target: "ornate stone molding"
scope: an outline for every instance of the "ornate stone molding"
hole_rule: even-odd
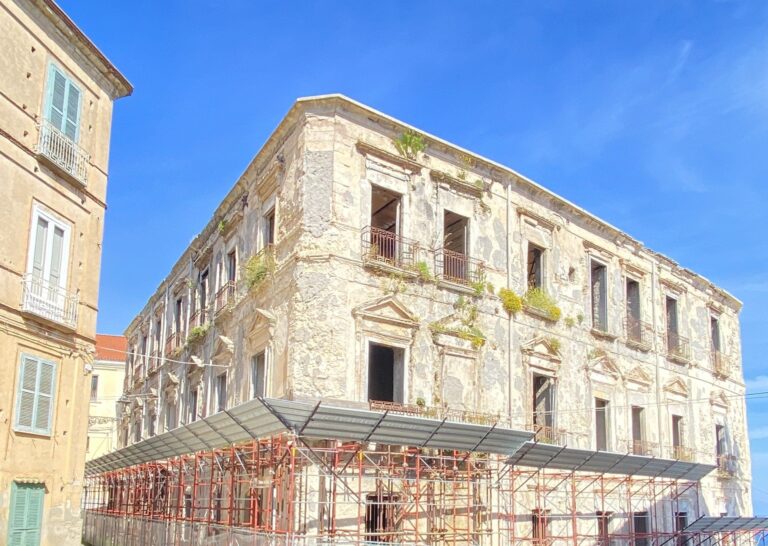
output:
[[[359,140],[356,145],[357,151],[366,156],[373,156],[398,166],[413,174],[420,174],[422,170],[422,165],[417,162],[387,151],[370,144]]]

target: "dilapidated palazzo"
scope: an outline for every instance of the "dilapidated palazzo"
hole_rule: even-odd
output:
[[[738,319],[741,302],[712,283],[512,170],[414,128],[345,97],[333,95],[298,100],[130,326],[125,395],[119,406],[121,449],[88,463],[86,541],[92,544],[357,544],[374,542],[424,545],[589,544],[746,543],[762,531],[766,521],[752,517],[749,457]]]

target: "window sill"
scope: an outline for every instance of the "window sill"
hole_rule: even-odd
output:
[[[457,283],[443,279],[439,279],[437,283],[438,287],[469,295],[475,295],[476,291],[471,287],[463,284]]]
[[[628,347],[644,352],[649,352],[651,349],[651,344],[647,342],[640,341],[629,339],[625,339],[625,343]]]
[[[692,365],[691,361],[687,358],[683,356],[670,353],[667,353],[666,358],[670,361],[677,364],[689,366]]]
[[[364,267],[366,268],[385,273],[390,273],[410,279],[418,278],[419,274],[417,272],[409,270],[399,266],[390,264],[385,261],[373,259],[364,259],[363,262]]]
[[[609,332],[601,330],[593,327],[590,331],[592,335],[598,338],[607,340],[611,341],[615,341],[618,337],[618,336]]]
[[[523,304],[523,311],[532,316],[550,323],[555,323],[558,321],[552,318],[548,313],[535,307]]]

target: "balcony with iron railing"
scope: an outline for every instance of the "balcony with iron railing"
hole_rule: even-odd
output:
[[[173,332],[167,337],[166,344],[166,357],[172,354],[183,346],[184,342],[181,332]]]
[[[421,404],[406,404],[397,402],[369,400],[369,408],[373,411],[385,411],[391,414],[417,416],[427,418],[476,424],[491,426],[495,425],[502,426],[509,426],[509,420],[499,414],[491,414],[458,409],[441,406],[428,406]]]
[[[191,315],[190,320],[190,328],[202,326],[206,324],[208,317],[207,310],[207,306],[202,308],[198,309]]]
[[[727,356],[718,350],[711,350],[711,360],[713,372],[716,375],[724,378],[729,376],[731,372],[730,362]]]
[[[483,281],[485,273],[484,263],[480,260],[468,256],[464,254],[446,249],[438,249],[435,255],[435,263],[437,275],[441,280],[460,285],[471,286]]]
[[[687,362],[690,362],[690,343],[688,339],[673,331],[668,331],[666,335],[667,354],[670,358]]]
[[[736,474],[737,464],[737,459],[735,455],[722,454],[716,456],[717,476],[723,478],[728,478],[732,477]]]
[[[695,457],[693,449],[685,446],[681,446],[672,446],[672,458],[680,461],[689,462],[695,462]]]
[[[217,292],[215,298],[215,312],[218,314],[229,308],[230,305],[234,304],[236,291],[236,281],[227,281]]]
[[[89,154],[74,141],[58,129],[49,121],[44,119],[41,123],[37,152],[38,156],[46,161],[69,177],[83,185],[87,184],[88,167],[90,160]]]
[[[625,339],[628,344],[643,349],[651,349],[653,337],[654,332],[651,324],[630,316],[626,316],[624,324],[625,330]]]
[[[362,258],[365,265],[376,267],[384,267],[411,270],[415,267],[415,257],[419,244],[415,241],[404,237],[399,234],[371,226],[367,226],[361,231],[362,253]]]
[[[26,274],[22,279],[23,286],[21,308],[23,312],[29,313],[72,329],[77,328],[77,319],[79,299],[78,294],[69,292],[65,289],[33,274]]]
[[[631,453],[635,455],[650,456],[655,456],[656,452],[657,444],[650,442],[646,440],[642,440],[632,439],[630,442],[630,449]]]
[[[534,437],[533,440],[540,443],[564,446],[566,442],[566,431],[549,425],[545,425],[534,423],[527,423],[524,429],[534,433]]]

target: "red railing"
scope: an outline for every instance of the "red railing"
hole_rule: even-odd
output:
[[[419,244],[396,233],[371,226],[367,226],[361,231],[362,247],[362,255],[364,263],[381,263],[395,267],[408,269],[414,267],[415,254]]]
[[[446,249],[441,249],[436,252],[436,270],[442,279],[451,282],[459,284],[469,285],[481,282],[484,278],[484,265],[482,261],[470,257],[464,254]]]
[[[226,307],[234,302],[235,297],[236,285],[236,281],[228,281],[217,291],[215,299],[215,305],[216,313],[218,313],[225,309]]]

